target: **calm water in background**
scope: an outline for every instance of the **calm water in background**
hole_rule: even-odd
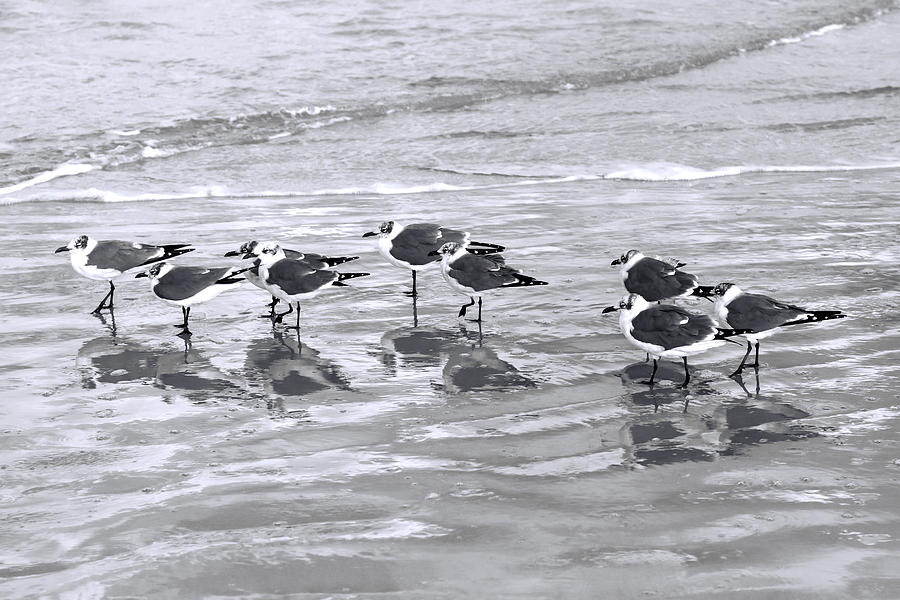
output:
[[[15,598],[327,598],[598,597],[887,598],[900,596],[898,393],[898,181],[900,177],[900,12],[894,2],[686,3],[667,9],[635,5],[500,3],[459,8],[442,3],[321,5],[286,2],[145,5],[0,3],[0,241],[0,346],[0,596]],[[690,390],[676,390],[681,366],[666,364],[665,381],[651,390],[637,383],[649,370],[601,310],[622,296],[621,282],[609,261],[631,247],[682,259],[706,283],[727,281],[814,307],[842,307],[852,318],[788,332],[763,343],[760,378],[727,379],[742,353],[736,345],[697,357]],[[284,240],[291,247],[362,258],[349,266],[373,275],[306,303],[302,341],[258,318],[267,298],[249,284],[192,311],[192,344],[171,335],[180,312],[152,298],[142,280],[118,286],[115,323],[86,315],[106,289],[80,277],[52,250],[81,232],[100,238],[194,243],[183,264],[228,265],[222,254],[249,238]],[[508,261],[552,285],[487,296],[483,329],[454,317],[465,298],[450,293],[436,271],[425,272],[414,317],[407,272],[388,266],[360,236],[387,219],[448,223],[508,247]]]

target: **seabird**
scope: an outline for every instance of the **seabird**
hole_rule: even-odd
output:
[[[439,250],[433,251],[429,254],[436,256],[441,255],[441,268],[443,276],[450,287],[459,292],[470,296],[470,303],[462,305],[457,317],[465,316],[467,308],[475,304],[475,296],[478,296],[478,317],[475,321],[481,323],[482,293],[494,289],[525,286],[548,285],[548,283],[522,274],[516,269],[506,266],[504,257],[500,254],[476,255],[469,252],[464,244],[459,242],[449,242],[442,245]]]
[[[358,256],[344,257],[330,257],[315,253],[309,253],[283,248],[286,258],[301,262],[314,269],[327,269],[359,258]],[[253,253],[260,242],[254,240],[243,243],[238,250],[226,252],[224,256],[228,257],[249,255]],[[267,290],[257,269],[252,268],[244,272],[245,278],[256,287]],[[272,302],[267,305],[270,309],[270,315],[261,315],[261,317],[275,318],[275,307],[279,301],[278,297],[272,296]],[[258,267],[260,263],[259,257],[253,261],[253,267]]]
[[[127,241],[113,240],[98,241],[86,235],[81,235],[72,239],[67,245],[56,249],[54,253],[69,252],[72,268],[79,274],[92,280],[107,280],[111,289],[92,313],[97,314],[105,308],[112,310],[115,286],[113,280],[152,264],[178,256],[194,250],[189,244],[164,245],[160,246]]]
[[[684,364],[685,378],[681,386],[686,388],[690,380],[687,357],[707,350],[725,343],[729,337],[742,334],[744,331],[719,328],[708,315],[695,314],[677,306],[665,304],[652,305],[638,293],[630,293],[616,306],[610,306],[603,309],[603,313],[620,310],[619,322],[622,333],[631,344],[649,353],[653,360],[653,369],[648,383],[652,386],[658,366],[658,358],[681,358]]]
[[[163,262],[153,264],[149,271],[138,273],[135,278],[149,277],[152,291],[157,297],[169,304],[181,306],[183,315],[183,323],[174,326],[183,328],[179,335],[191,336],[188,323],[191,306],[210,300],[224,291],[242,284],[245,280],[236,276],[247,269],[236,269],[231,267],[209,268],[190,266],[176,266]]]
[[[257,257],[260,261],[259,274],[267,290],[274,296],[288,304],[288,311],[276,315],[275,322],[280,323],[286,315],[293,311],[293,304],[297,305],[297,318],[296,325],[288,328],[299,330],[300,312],[300,300],[312,297],[324,288],[332,286],[345,286],[343,280],[370,275],[368,273],[343,273],[313,268],[304,263],[288,259],[283,249],[276,242],[265,242],[256,246],[253,251],[245,255],[244,258]]]
[[[633,248],[614,261],[610,265],[621,265],[621,274],[626,291],[640,295],[649,302],[655,302],[676,297],[691,296],[709,297],[713,290],[712,286],[700,286],[695,275],[679,270],[684,264],[674,260],[675,264],[655,258],[648,257]]]
[[[410,269],[412,273],[412,297],[417,296],[416,281],[417,272],[439,261],[436,252],[444,243],[456,242],[470,248],[469,252],[480,255],[498,253],[506,248],[495,244],[471,241],[468,232],[444,227],[431,223],[418,223],[403,225],[395,221],[386,221],[381,224],[378,231],[366,232],[362,237],[378,236],[378,251],[394,266]]]
[[[713,288],[716,299],[715,311],[718,318],[732,327],[748,330],[743,336],[748,340],[746,352],[739,366],[731,375],[733,377],[741,373],[751,350],[751,346],[755,344],[755,361],[752,367],[759,369],[759,341],[776,333],[779,327],[842,318],[847,316],[839,310],[810,310],[780,301],[764,295],[743,292],[740,287],[732,283],[720,283]]]

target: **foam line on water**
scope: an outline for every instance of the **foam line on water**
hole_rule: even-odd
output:
[[[662,164],[632,167],[610,172],[603,176],[604,179],[613,180],[660,181],[687,181],[759,173],[818,173],[886,170],[900,168],[900,161],[880,164],[862,165],[798,165],[782,166],[778,165],[760,166],[726,166],[710,169],[704,169],[678,164]]]
[[[50,171],[44,172],[28,180],[6,187],[0,189],[0,196],[17,192],[18,191],[47,182],[60,177],[71,176],[88,172],[96,168],[94,165],[74,163],[76,164],[64,164],[57,167]]]
[[[95,188],[47,192],[23,197],[13,197],[8,194],[60,177],[88,172],[96,168],[92,165],[76,164],[65,165],[27,181],[0,190],[0,204],[15,204],[29,202],[87,202],[110,203],[196,199],[213,197],[241,199],[264,198],[295,198],[333,196],[396,195],[424,194],[484,190],[602,180],[622,180],[656,182],[678,182],[761,173],[816,173],[851,172],[900,169],[900,161],[880,164],[854,165],[729,166],[707,169],[677,164],[658,164],[629,167],[599,175],[583,174],[564,176],[539,176],[523,180],[520,175],[516,175],[517,180],[486,184],[461,185],[436,182],[413,184],[378,182],[371,185],[296,191],[265,190],[256,192],[231,192],[222,186],[212,185],[193,188],[185,192],[128,194]]]

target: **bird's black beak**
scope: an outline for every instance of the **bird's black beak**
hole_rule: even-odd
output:
[[[59,253],[69,251],[69,250],[68,246],[63,246],[58,248],[57,248],[54,253]]]
[[[148,272],[140,272],[135,275],[135,278],[145,278],[150,276],[146,273]]]
[[[256,257],[256,255],[252,253],[247,253],[242,256],[242,259],[247,259]]]
[[[612,312],[619,310],[619,307],[615,306],[608,306],[602,310],[602,314],[604,314]]]
[[[440,255],[440,252],[436,250],[433,250],[426,255],[429,256],[436,256]]]
[[[613,266],[621,264],[621,258],[617,258],[610,263],[610,266]]]
[[[363,238],[376,236],[379,234],[376,232],[367,232],[362,235]]]
[[[238,250],[233,250],[235,251],[230,251],[224,254],[225,257],[231,257],[238,256],[242,253]]]

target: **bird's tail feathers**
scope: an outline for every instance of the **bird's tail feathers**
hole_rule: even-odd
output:
[[[342,287],[347,286],[347,284],[342,283],[343,280],[361,277],[368,276],[371,274],[369,273],[358,273],[338,273],[338,279],[332,282],[332,285]]]
[[[489,243],[473,241],[470,241],[467,246],[466,250],[470,253],[476,255],[484,255],[500,253],[505,250],[505,246]]]
[[[250,266],[250,267],[239,269],[232,272],[217,280],[215,284],[221,284],[226,285],[243,283],[245,279],[236,276],[248,271],[253,271],[254,273],[258,273],[258,266]]]
[[[359,258],[358,256],[354,256],[350,257],[323,257],[322,260],[324,262],[330,267],[331,267],[348,262],[355,260]]]
[[[783,324],[782,326],[816,322],[827,320],[842,318],[848,316],[839,310],[823,310],[821,311],[810,311],[800,318]]]
[[[747,329],[739,329],[717,328],[713,340],[721,340],[741,345],[740,343],[730,339],[731,337],[753,333],[753,330]]]
[[[715,286],[706,286],[698,285],[691,291],[690,295],[699,297],[708,298],[714,295]]]
[[[516,273],[512,275],[517,279],[513,282],[504,285],[501,287],[513,287],[528,286],[549,285],[548,282],[537,280],[536,278]]]
[[[163,255],[159,257],[149,259],[138,266],[150,265],[154,263],[170,259],[187,253],[196,250],[188,244],[175,244],[173,245],[164,245],[160,247],[163,249]]]

